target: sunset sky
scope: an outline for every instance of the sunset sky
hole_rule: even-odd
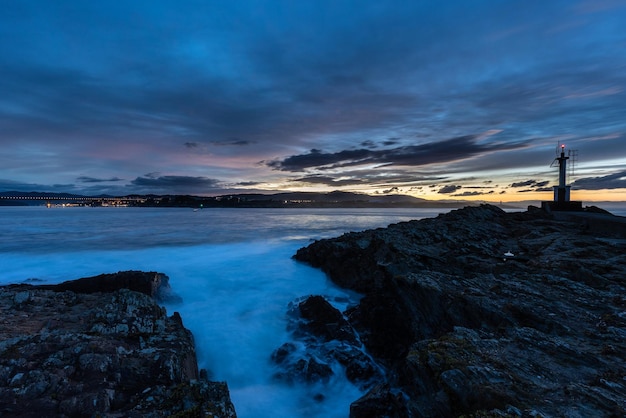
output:
[[[468,0],[452,1],[235,0],[117,1],[20,0],[0,2],[0,191],[38,191],[120,195],[138,193],[216,195],[231,193],[340,190],[371,193],[401,193],[429,199],[550,200],[559,170],[550,166],[559,143],[578,153],[572,180],[572,200],[626,200],[626,0]]]

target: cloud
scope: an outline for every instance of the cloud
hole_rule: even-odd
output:
[[[455,194],[454,194],[451,196],[458,197],[462,197],[475,196],[492,194],[495,192],[492,190],[487,192],[473,191],[466,191],[461,193]]]
[[[446,185],[439,189],[438,193],[443,194],[448,194],[453,193],[457,190],[461,189],[462,187],[463,186],[453,185]]]
[[[312,184],[321,184],[335,187],[342,186],[356,185],[363,184],[363,180],[359,179],[337,179],[333,177],[317,175],[313,175],[290,180],[290,182],[300,182]]]
[[[213,145],[220,146],[245,146],[250,145],[256,143],[256,141],[243,140],[239,139],[230,139],[232,140],[220,141],[211,141],[212,146]]]
[[[532,180],[528,180],[520,182],[515,182],[509,185],[509,187],[515,188],[528,187],[536,187],[540,188],[545,186],[550,183],[548,182],[550,181],[540,181],[534,180],[530,179]]]
[[[123,179],[117,177],[113,177],[105,179],[102,179],[85,176],[81,176],[76,179],[78,182],[87,183],[93,183],[110,182],[114,182],[123,181]]]
[[[0,179],[0,191],[8,191],[29,192],[34,191],[41,192],[64,193],[81,193],[74,184],[50,184],[28,183],[5,179]]]
[[[509,186],[512,187],[516,188],[519,187],[527,187],[535,184],[535,180],[528,180],[526,181],[513,183]]]
[[[77,9],[71,1],[36,1],[3,3],[0,7],[0,92],[0,123],[3,173],[31,183],[33,171],[52,183],[65,184],[79,173],[92,173],[94,158],[105,173],[129,179],[162,166],[175,173],[221,178],[227,176],[243,181],[273,183],[278,171],[291,172],[312,184],[331,185],[360,178],[363,183],[393,187],[392,179],[410,183],[411,171],[397,168],[427,166],[438,174],[473,173],[525,167],[540,160],[547,138],[570,134],[581,146],[581,159],[588,167],[626,152],[624,112],[626,85],[623,26],[624,2],[619,0],[589,0],[574,2],[530,2],[522,13],[507,2],[455,2],[453,8],[441,2],[360,2],[357,8],[350,2],[287,2],[279,6],[265,2],[198,2],[191,9],[164,2],[114,2],[106,5],[90,1]],[[389,183],[373,170],[358,178],[351,169],[367,164],[388,175]],[[586,150],[584,138],[602,138]],[[512,188],[542,188],[540,182]],[[524,146],[536,153],[509,152]],[[328,178],[307,177],[318,170]],[[99,185],[85,176],[81,183]],[[264,165],[252,167],[260,159]]]
[[[249,187],[256,186],[263,183],[259,182],[253,181],[245,181],[243,182],[239,182],[234,185],[238,186]]]
[[[400,192],[399,188],[394,186],[395,187],[389,188],[391,189],[386,189],[382,191],[383,194],[398,193]]]
[[[345,150],[333,153],[325,153],[317,149],[312,149],[308,154],[293,155],[282,160],[276,160],[265,163],[276,170],[291,171],[300,171],[313,168],[319,169],[330,168],[339,168],[357,165],[372,164],[414,166],[419,166],[440,163],[447,163],[498,150],[514,149],[521,146],[515,143],[504,144],[500,143],[489,144],[477,141],[477,137],[473,135],[468,135],[435,142],[431,142],[412,146],[406,146],[382,150],[359,149],[355,150]]]
[[[368,148],[377,148],[378,145],[373,141],[371,140],[364,140],[366,141],[362,141],[360,145],[363,147]]]
[[[170,175],[157,177],[152,173],[143,177],[139,177],[131,181],[131,185],[139,189],[146,190],[153,190],[154,192],[163,193],[181,194],[188,193],[205,193],[219,188],[221,184],[219,180],[204,177],[180,176]]]
[[[616,189],[626,189],[626,171],[623,171],[603,176],[582,178],[575,181],[571,185],[577,189],[586,190]]]

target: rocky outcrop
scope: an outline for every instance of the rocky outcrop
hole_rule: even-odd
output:
[[[335,283],[365,294],[359,304],[343,314],[366,348],[387,371],[385,379],[352,405],[351,416],[436,417],[470,416],[609,417],[626,416],[626,220],[598,211],[549,214],[533,207],[523,213],[506,213],[492,205],[460,209],[434,218],[395,224],[383,229],[346,234],[338,238],[318,241],[298,251],[294,258],[323,269]]]
[[[158,273],[123,272],[54,285],[33,286],[27,285],[13,285],[0,288],[0,415],[22,417],[76,417],[81,416],[138,417],[193,416],[236,417],[226,383],[207,381],[206,372],[198,370],[193,337],[183,325],[180,315],[167,316],[165,308],[159,306],[151,296],[172,296],[166,276]]]
[[[343,373],[352,383],[366,390],[383,380],[383,371],[366,351],[356,332],[339,310],[335,309],[323,296],[310,296],[291,304],[288,317],[288,329],[292,332],[293,341],[287,342],[274,351],[271,358],[279,370],[274,377],[279,380],[290,382],[310,383],[327,380],[336,373]]]
[[[142,293],[147,295],[159,302],[167,302],[174,303],[183,301],[180,297],[174,293],[169,284],[169,278],[165,274],[154,272],[132,271],[123,271],[111,274],[103,274],[96,276],[66,281],[58,284],[50,285],[40,285],[36,287],[39,289],[48,289],[56,292],[71,291],[77,293],[94,293],[111,292],[122,289],[126,289]]]

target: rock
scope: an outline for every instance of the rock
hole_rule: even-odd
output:
[[[303,326],[312,334],[322,338],[326,341],[338,340],[353,344],[357,344],[357,339],[351,326],[341,313],[335,308],[322,296],[311,296],[298,305],[300,316],[307,321]]]
[[[77,293],[98,293],[102,292],[107,293],[122,289],[126,289],[131,290],[145,294],[160,302],[176,303],[183,301],[180,297],[174,293],[169,284],[169,277],[164,274],[155,272],[129,271],[124,271],[116,273],[107,274],[67,281],[53,285],[38,285],[37,288],[44,289],[49,289],[58,292],[71,291]]]
[[[14,303],[17,305],[21,305],[28,302],[30,299],[30,292],[27,290],[23,291],[21,291],[16,293],[14,297]]]
[[[295,341],[285,343],[272,353],[271,359],[278,367],[275,378],[291,383],[296,382],[314,383],[319,381],[327,382],[336,370],[341,370],[349,380],[365,390],[381,380],[381,369],[365,351],[363,345],[358,339],[352,327],[338,309],[334,308],[323,296],[311,296],[293,304],[290,310],[288,327],[292,332]]]
[[[360,292],[364,295],[359,304],[343,314],[378,365],[384,366],[388,393],[404,393],[409,416],[442,417],[466,415],[483,416],[619,416],[626,416],[626,270],[626,220],[593,208],[587,212],[549,213],[531,207],[527,212],[507,213],[494,206],[483,205],[458,210],[430,219],[399,223],[375,230],[344,234],[337,238],[317,241],[297,252],[295,258],[320,268],[338,285]],[[387,391],[371,389],[366,397],[354,403],[351,416],[395,416],[391,411],[366,412],[377,398],[386,405]]]
[[[351,404],[350,409],[350,418],[375,418],[379,417],[394,418],[408,418],[411,416],[407,410],[406,403],[401,393],[393,393],[387,385],[379,385],[372,389],[363,397]]]
[[[97,416],[162,417],[174,415],[236,417],[226,383],[208,381],[201,378],[197,365],[193,336],[183,325],[180,315],[167,316],[166,311],[149,296],[158,294],[158,288],[153,288],[155,273],[130,272],[117,279],[112,276],[97,276],[92,284],[88,279],[81,279],[77,285],[69,282],[53,286],[16,285],[0,287],[0,308],[3,313],[0,324],[0,415],[27,417]],[[140,277],[144,293],[126,289],[120,284],[132,282],[132,277]],[[114,284],[105,284],[105,277],[113,277]]]

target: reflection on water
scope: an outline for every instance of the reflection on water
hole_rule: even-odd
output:
[[[6,207],[0,209],[0,216],[4,221],[0,227],[3,239],[0,243],[0,251],[17,251],[40,252],[127,249],[134,249],[158,246],[187,246],[211,243],[229,243],[256,240],[279,239],[303,239],[327,237],[351,231],[383,226],[390,223],[436,215],[440,210],[400,209],[387,210],[379,209],[208,209],[197,211],[184,208],[80,208]]]

